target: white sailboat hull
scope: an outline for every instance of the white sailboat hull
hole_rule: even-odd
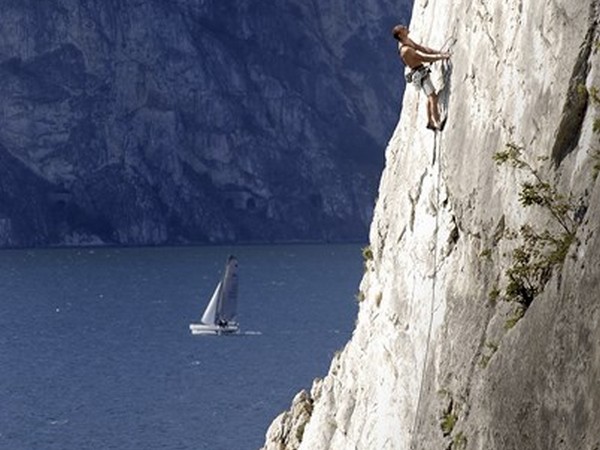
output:
[[[226,325],[222,326],[210,324],[202,324],[204,323],[196,324],[193,323],[189,325],[190,330],[193,335],[210,335],[233,334],[239,332],[239,323],[233,322]]]

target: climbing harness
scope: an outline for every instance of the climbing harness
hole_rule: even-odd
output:
[[[408,84],[413,82],[417,83],[427,76],[431,73],[431,69],[427,66],[421,64],[411,70],[405,74],[405,79]]]

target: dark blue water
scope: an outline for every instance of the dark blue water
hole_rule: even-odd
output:
[[[363,271],[359,245],[291,246],[265,246],[138,249],[0,250],[0,450],[134,449],[256,449],[262,444],[266,429],[274,417],[288,407],[293,396],[300,388],[309,388],[313,378],[326,374],[332,354],[349,339],[357,310],[354,298]],[[187,324],[199,318],[230,253],[237,255],[240,265],[239,318],[243,334],[236,336],[190,336]]]

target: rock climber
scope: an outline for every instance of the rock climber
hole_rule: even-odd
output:
[[[450,54],[446,52],[436,51],[418,44],[408,37],[409,29],[404,25],[397,25],[392,29],[392,33],[395,39],[398,40],[398,50],[401,58],[406,66],[412,70],[406,74],[407,82],[414,83],[417,88],[421,88],[427,96],[427,111],[428,121],[427,128],[434,130],[442,130],[445,124],[445,119],[441,121],[438,104],[438,96],[429,75],[431,70],[423,63],[431,63],[437,61],[450,59]]]

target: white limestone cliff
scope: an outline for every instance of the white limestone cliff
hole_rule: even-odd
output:
[[[544,0],[529,2],[514,0],[416,0],[410,26],[412,38],[436,48],[452,37],[453,69],[449,86],[447,129],[436,135],[425,128],[425,98],[409,87],[404,95],[402,116],[386,150],[386,161],[370,236],[370,248],[360,292],[364,293],[352,339],[334,359],[327,377],[315,381],[310,396],[302,399],[312,413],[303,420],[289,412],[279,417],[268,431],[264,450],[437,449],[575,449],[594,450],[600,448],[600,326],[600,236],[599,133],[594,131],[600,112],[594,88],[600,87],[598,47],[598,0]],[[511,254],[518,241],[510,235],[525,224],[559,233],[544,207],[523,207],[518,200],[522,183],[532,178],[528,171],[507,166],[498,167],[492,156],[509,145],[522,148],[522,155],[543,178],[579,206],[573,217],[577,232],[564,262],[554,267],[544,287],[514,327],[505,326],[513,317],[516,304],[494,299],[507,285],[506,270],[515,265]]]

